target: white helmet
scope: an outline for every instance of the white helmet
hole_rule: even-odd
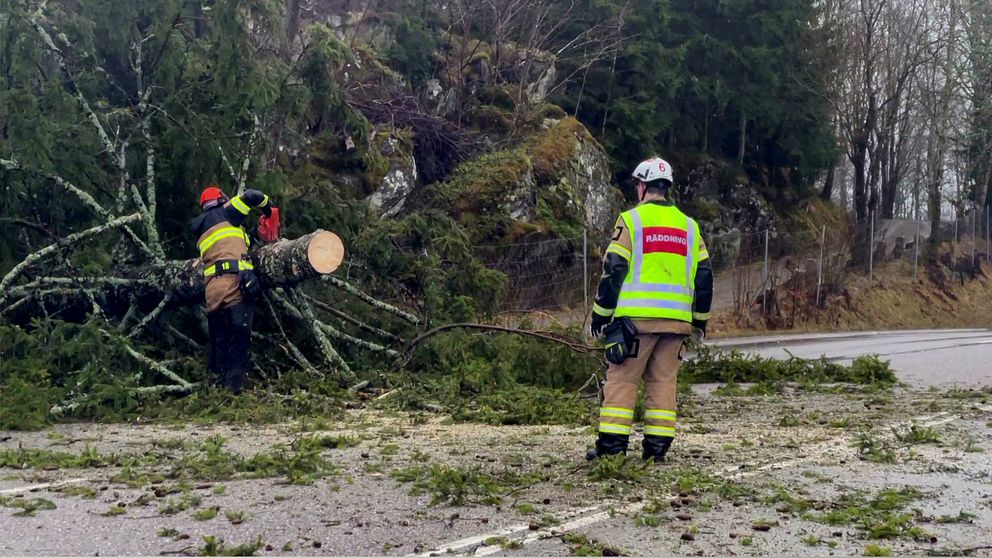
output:
[[[632,177],[642,182],[651,182],[656,180],[663,179],[673,182],[672,166],[667,162],[659,157],[653,157],[640,163],[632,173]]]

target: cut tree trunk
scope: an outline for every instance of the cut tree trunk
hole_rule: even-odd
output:
[[[292,240],[283,239],[252,251],[250,255],[257,274],[265,287],[292,287],[305,280],[333,272],[343,262],[344,248],[339,236],[331,232],[318,230],[305,236]],[[136,270],[130,277],[145,279],[157,287],[160,293],[169,294],[180,304],[203,302],[203,282],[200,258],[167,262],[163,265]]]
[[[12,288],[10,300],[15,301],[29,296],[33,297],[33,304],[25,304],[13,319],[17,322],[38,310],[38,304],[43,304],[48,311],[57,310],[72,315],[72,308],[88,309],[89,300],[84,291],[89,291],[109,313],[124,312],[134,302],[143,310],[156,307],[165,295],[170,297],[169,307],[199,304],[204,302],[202,268],[200,258],[186,260],[176,260],[141,267],[125,268],[113,277],[49,277],[36,279],[30,283]],[[344,248],[339,236],[331,232],[318,230],[294,240],[285,239],[254,249],[250,255],[256,272],[265,287],[292,287],[303,281],[333,272],[343,262]]]

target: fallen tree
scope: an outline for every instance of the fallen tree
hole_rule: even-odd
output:
[[[447,320],[467,322],[487,313],[504,277],[482,265],[462,228],[442,212],[372,222],[338,187],[307,166],[327,152],[327,138],[353,136],[361,154],[336,158],[333,165],[353,165],[374,179],[387,169],[374,139],[378,133],[402,136],[393,111],[376,110],[366,98],[367,116],[354,109],[338,80],[346,67],[347,49],[322,25],[309,31],[295,61],[271,54],[268,31],[280,27],[277,17],[265,26],[239,4],[213,6],[208,15],[197,3],[124,4],[112,20],[101,17],[94,28],[71,24],[76,8],[43,1],[12,7],[6,39],[23,46],[3,90],[13,99],[38,99],[38,103],[20,103],[9,128],[19,126],[17,134],[0,134],[0,320],[0,379],[5,403],[49,390],[47,409],[69,414],[97,406],[113,408],[121,401],[187,393],[209,377],[205,369],[207,341],[200,260],[184,258],[193,247],[185,223],[196,209],[196,191],[204,184],[217,183],[232,195],[250,185],[266,191],[292,220],[286,224],[300,237],[256,248],[250,254],[267,292],[256,306],[255,380],[269,382],[302,374],[306,390],[352,388],[399,369],[406,341]],[[398,124],[425,134],[435,150],[450,151],[440,174],[467,153],[456,153],[466,134],[436,118],[409,116]],[[331,274],[344,257],[341,239],[319,227],[334,228],[355,248],[346,273]],[[255,53],[227,64],[217,64],[218,45],[232,54]],[[414,346],[431,347],[437,339],[421,338]],[[119,26],[119,21],[155,22],[151,25]],[[383,120],[378,130],[367,118]]]
[[[113,275],[95,276],[46,276],[36,277],[24,284],[3,289],[0,301],[8,301],[9,305],[0,310],[0,315],[10,315],[19,307],[21,319],[42,313],[37,306],[49,305],[54,308],[89,307],[91,298],[96,300],[103,308],[118,310],[133,305],[146,308],[163,300],[171,307],[199,304],[203,301],[202,263],[198,257],[190,260],[164,261],[137,267],[125,268]],[[318,230],[294,240],[283,239],[251,251],[250,257],[264,286],[270,288],[291,288],[306,280],[331,273],[340,265],[344,257],[344,247],[339,237],[332,232]],[[9,285],[33,262],[42,259],[29,257],[0,280],[0,284]],[[50,253],[59,249],[59,242],[35,253]],[[18,321],[16,316],[11,316],[14,322]],[[128,222],[119,218],[118,223]]]

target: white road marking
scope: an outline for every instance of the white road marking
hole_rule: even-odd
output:
[[[538,529],[515,541],[523,546],[567,532],[598,523],[614,516],[636,513],[646,506],[647,502],[641,501],[614,509],[609,505],[594,506],[567,511],[555,517],[562,522],[553,528]],[[516,524],[494,532],[461,539],[441,546],[436,549],[417,554],[411,554],[406,556],[424,558],[470,550],[474,547],[473,556],[488,556],[505,550],[501,545],[485,546],[484,541],[492,537],[506,537],[530,530],[528,524]],[[713,474],[728,480],[753,476],[768,470],[776,470],[795,466],[824,456],[837,449],[836,438],[819,443],[826,451],[809,451],[805,457],[786,461],[775,461],[742,471],[737,465]],[[963,417],[945,412],[939,412],[932,415],[917,417],[902,424],[906,426],[921,423],[925,426],[935,426],[952,422]],[[979,410],[992,412],[992,406],[976,406]],[[576,516],[581,516],[570,520],[566,519]]]
[[[943,419],[924,422],[923,425],[925,427],[932,427],[950,423],[963,417],[957,416],[951,416]]]
[[[529,524],[515,524],[490,533],[460,539],[444,545],[436,549],[417,554],[409,554],[408,557],[426,557],[448,553],[452,553],[483,545],[485,540],[494,537],[504,537],[529,530]],[[598,510],[601,506],[593,506],[566,511],[562,513],[559,519],[564,519]]]
[[[630,504],[619,509],[602,511],[566,522],[552,528],[539,529],[527,535],[522,539],[515,541],[523,545],[527,545],[531,543],[594,524],[616,515],[623,515],[637,513],[647,505],[645,501]],[[499,545],[479,547],[475,552],[473,556],[487,556],[505,550]]]
[[[45,483],[21,487],[10,489],[0,490],[0,494],[12,494],[37,490],[59,487],[71,484],[86,482],[90,480],[86,478],[74,478],[50,483]]]

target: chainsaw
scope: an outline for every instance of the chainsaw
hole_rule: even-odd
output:
[[[259,217],[257,230],[260,238],[265,244],[273,243],[280,238],[281,228],[279,210],[277,207],[272,207],[268,216],[264,215]]]

